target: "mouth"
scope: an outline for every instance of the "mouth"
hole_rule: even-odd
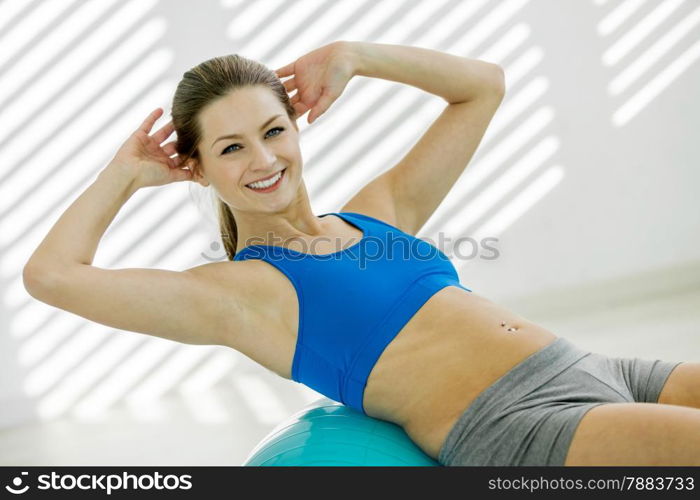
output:
[[[271,176],[267,179],[249,184],[246,185],[247,188],[258,193],[266,193],[274,191],[279,187],[281,183],[285,176],[286,168]],[[269,181],[274,180],[274,181],[270,186]]]

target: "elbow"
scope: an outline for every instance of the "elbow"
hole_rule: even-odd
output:
[[[36,298],[38,287],[39,287],[38,274],[34,266],[28,263],[24,266],[22,275],[24,288],[28,292],[30,296]]]
[[[506,90],[505,73],[502,67],[496,64],[490,63],[484,63],[487,65],[482,73],[478,89],[470,88],[472,95],[468,100],[469,101],[480,98],[498,102],[500,104],[504,98]]]
[[[494,80],[493,78],[492,88],[502,97],[505,95],[506,89],[505,72],[503,68],[499,65],[493,63],[494,71]]]
[[[36,299],[47,303],[51,303],[51,296],[54,294],[57,287],[57,280],[55,276],[55,272],[51,271],[40,265],[30,262],[24,266],[22,276],[24,286],[29,295]]]

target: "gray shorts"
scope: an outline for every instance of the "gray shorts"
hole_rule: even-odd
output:
[[[522,361],[476,397],[449,432],[439,452],[438,461],[445,466],[563,466],[577,425],[587,411],[598,405],[614,402],[641,402],[656,403],[666,380],[672,371],[680,362],[611,357],[580,349],[562,336]]]

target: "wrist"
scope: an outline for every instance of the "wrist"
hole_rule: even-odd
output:
[[[367,42],[355,41],[343,41],[342,43],[346,51],[347,57],[350,62],[352,69],[352,76],[363,76],[367,74]]]
[[[133,174],[133,169],[124,166],[116,163],[109,163],[99,174],[97,180],[108,183],[123,193],[127,199],[141,187],[137,184],[137,179]]]

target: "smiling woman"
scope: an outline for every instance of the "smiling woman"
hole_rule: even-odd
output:
[[[398,424],[423,452],[447,465],[700,465],[698,364],[608,357],[580,349],[567,340],[465,287],[448,256],[414,235],[440,204],[471,159],[505,94],[504,71],[494,64],[423,48],[370,43],[336,42],[314,50],[275,72],[256,62],[234,54],[205,61],[184,74],[173,99],[172,122],[150,135],[161,109],[152,112],[116,153],[114,160],[62,215],[24,268],[25,287],[38,299],[105,325],[188,343],[213,343],[233,348],[282,377],[299,382],[361,414],[370,427],[374,418]],[[296,118],[310,109],[309,124],[325,111],[355,75],[383,78],[413,86],[445,99],[445,108],[410,151],[397,164],[366,184],[337,212],[314,214],[302,174],[303,164]],[[193,181],[212,188],[219,202],[221,232],[229,260],[202,265],[180,272],[152,269],[101,269],[91,264],[98,244],[117,212],[137,189],[179,181]],[[345,249],[333,251],[332,244],[319,245],[320,251],[304,252],[268,242],[282,238],[307,245],[330,239]],[[404,252],[394,252],[388,242],[406,244]],[[161,145],[175,130],[178,141]],[[291,76],[283,84],[277,76]]]
[[[240,189],[265,194],[275,191],[279,184],[267,189],[250,189],[249,184],[269,178],[287,167],[277,163],[282,155],[291,162],[301,163],[297,135],[296,112],[283,85],[274,73],[258,62],[233,54],[204,61],[185,73],[175,92],[172,109],[173,124],[178,132],[176,150],[193,172],[194,180],[205,186],[212,185],[216,193],[220,231],[225,251],[229,259],[234,259],[239,238],[239,226],[232,210],[241,207]],[[260,158],[253,171],[248,172],[250,162]],[[280,122],[276,127],[266,130],[275,121]],[[241,142],[229,143],[233,138]],[[246,130],[242,130],[244,124],[249,126]],[[268,145],[276,151],[267,150]]]

